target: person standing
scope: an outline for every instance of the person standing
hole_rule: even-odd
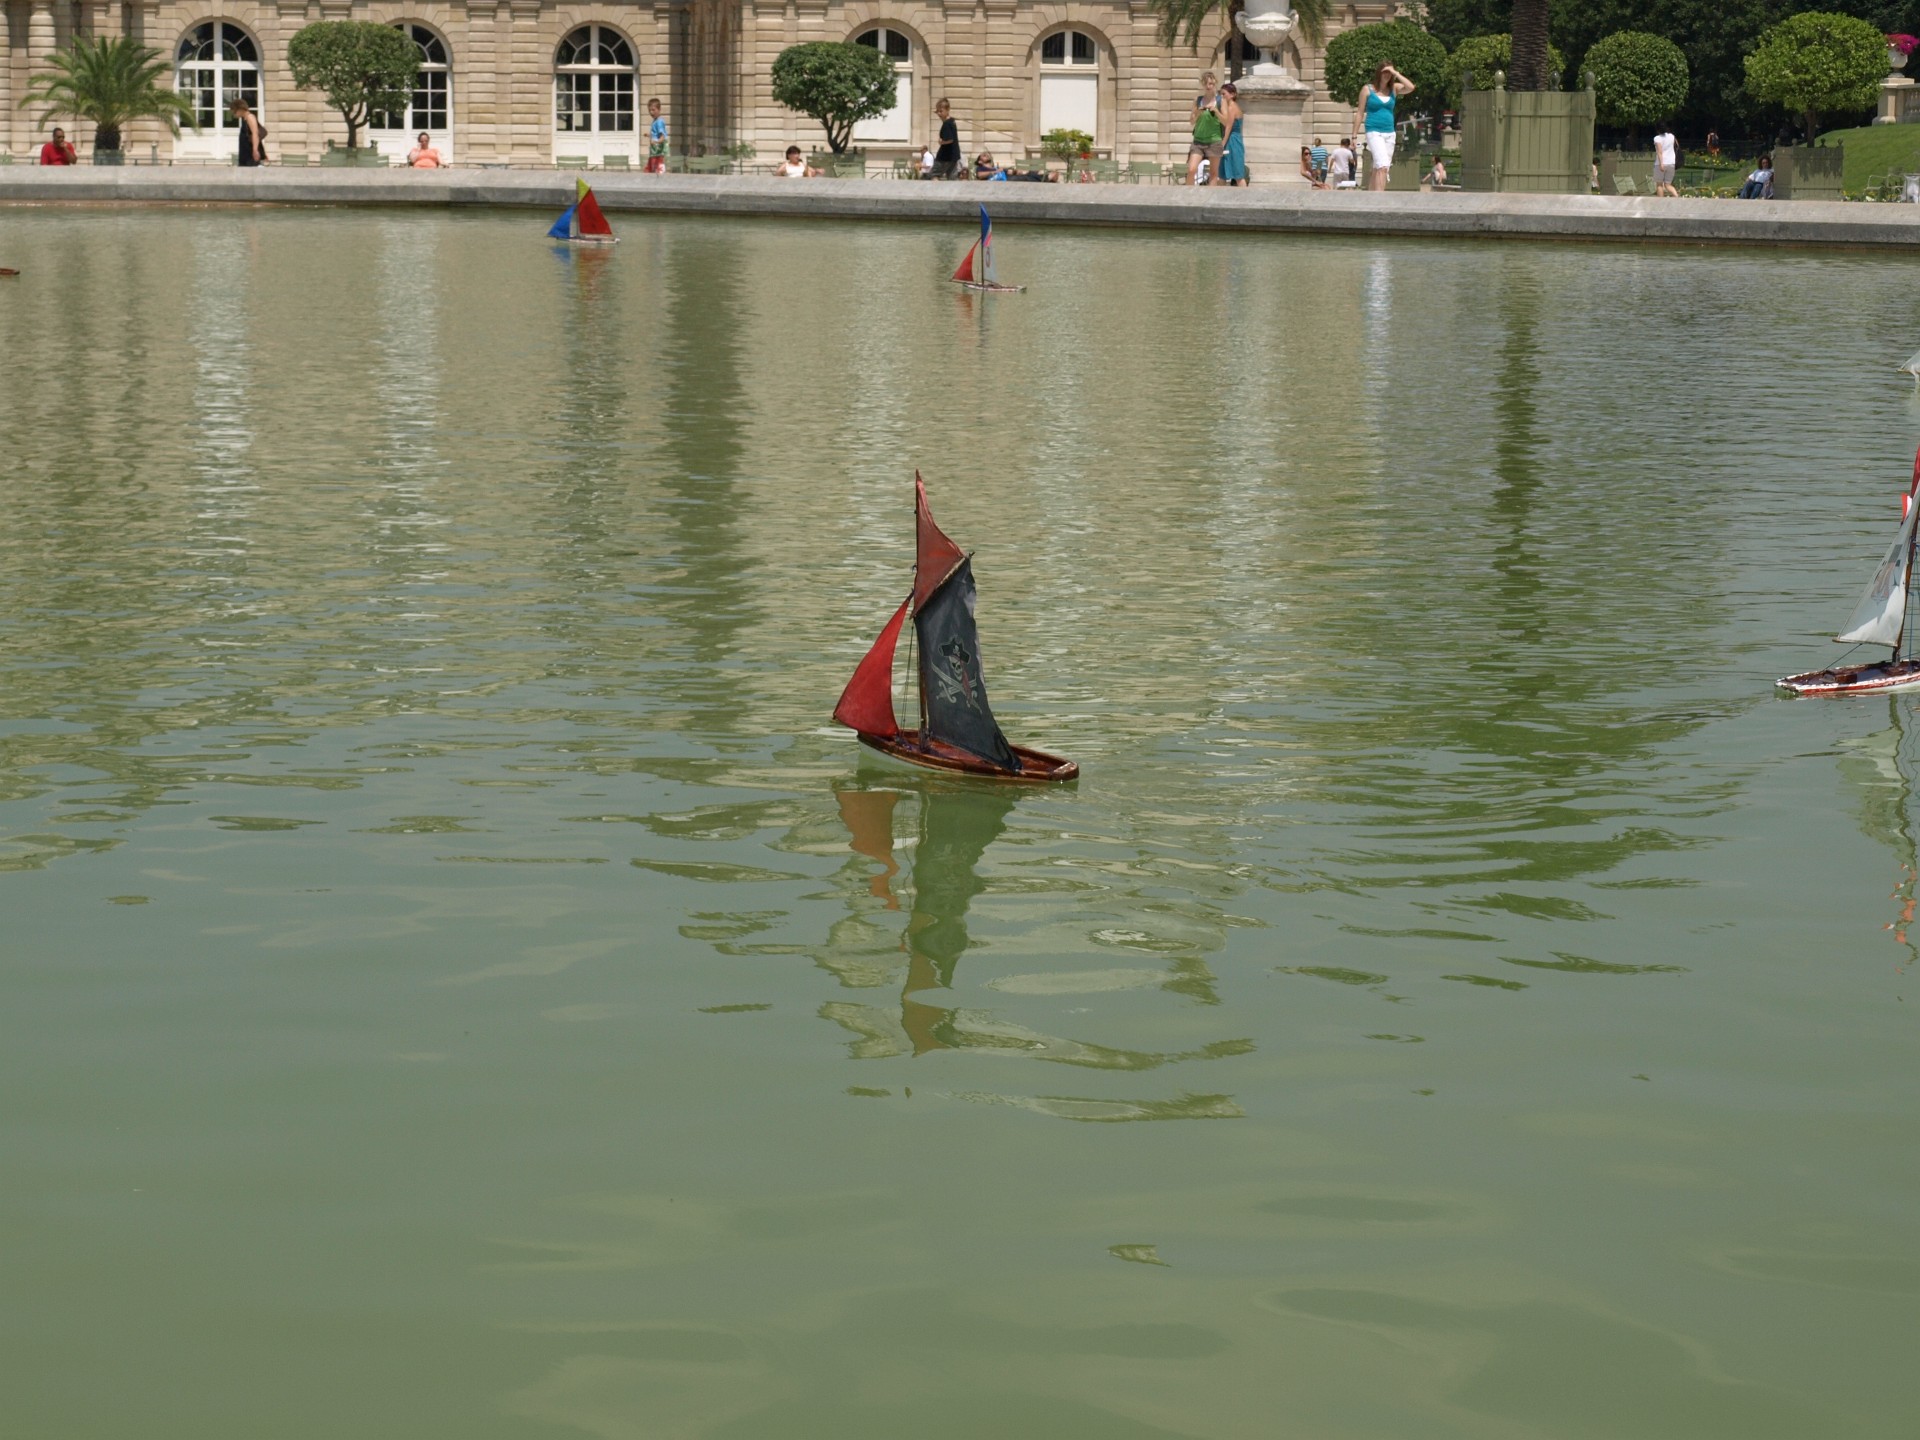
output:
[[[1668,126],[1653,138],[1655,196],[1678,198],[1678,191],[1674,184],[1678,158],[1677,141]]]
[[[1308,150],[1316,179],[1322,182],[1326,182],[1329,153],[1329,149],[1321,138],[1316,136]],[[1325,188],[1324,183],[1321,188]]]
[[[238,130],[236,164],[242,167],[258,167],[267,160],[264,145],[265,128],[254,114],[246,100],[236,97],[231,101],[230,108]]]
[[[942,98],[936,102],[935,111],[938,120],[937,141],[931,178],[942,180],[954,179],[964,158],[959,142],[957,123],[952,117],[949,99]]]
[[[669,135],[667,123],[663,118],[661,101],[657,98],[652,98],[646,103],[649,116],[648,133],[648,156],[645,169],[647,173],[665,174],[668,167]]]
[[[1233,187],[1243,187],[1248,184],[1249,173],[1246,161],[1242,131],[1243,111],[1237,99],[1237,85],[1229,83],[1221,86],[1221,112],[1227,131],[1220,160],[1217,168],[1217,179]]]
[[[1415,86],[1389,62],[1383,61],[1376,70],[1373,80],[1362,88],[1356,103],[1355,128],[1364,130],[1365,141],[1372,164],[1367,188],[1374,191],[1385,191],[1395,149],[1397,100],[1413,93]]]
[[[1354,188],[1357,183],[1353,178],[1355,157],[1350,138],[1344,138],[1328,152],[1326,166],[1326,187],[1336,189]]]
[[[73,145],[66,140],[64,129],[55,126],[50,140],[41,147],[38,163],[43,166],[72,166],[77,164],[77,154]]]
[[[1211,183],[1223,150],[1226,128],[1219,106],[1218,80],[1214,72],[1208,71],[1201,76],[1201,93],[1196,97],[1190,114],[1191,140],[1188,159],[1187,185]],[[1207,162],[1209,174],[1205,180],[1200,179],[1198,173],[1203,161]]]

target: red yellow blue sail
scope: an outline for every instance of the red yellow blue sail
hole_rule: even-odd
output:
[[[571,241],[610,242],[617,239],[586,182],[581,178],[577,182],[577,199],[555,222],[547,234],[552,238]]]

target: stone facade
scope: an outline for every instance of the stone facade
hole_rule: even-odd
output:
[[[41,57],[80,34],[132,34],[173,58],[191,36],[202,36],[209,114],[236,87],[252,86],[269,131],[270,155],[313,157],[344,138],[344,124],[319,95],[294,89],[284,62],[290,36],[313,20],[351,18],[419,27],[444,50],[444,119],[428,126],[452,163],[528,167],[623,156],[636,166],[644,156],[645,100],[664,101],[677,153],[712,154],[746,141],[766,164],[790,143],[823,149],[819,125],[774,103],[769,68],[782,48],[806,40],[849,40],[877,30],[901,70],[901,103],[892,117],[863,126],[855,141],[875,157],[897,155],[931,136],[935,100],[950,97],[966,151],[1016,157],[1036,150],[1044,128],[1085,116],[1100,154],[1124,162],[1177,163],[1186,153],[1186,113],[1201,69],[1225,69],[1224,30],[1212,22],[1197,52],[1156,41],[1156,16],[1137,0],[703,0],[662,3],[555,3],[551,0],[343,0],[183,0],[121,4],[86,0],[0,0],[0,148],[24,161],[44,139],[35,114],[17,108]],[[175,140],[150,121],[131,128],[124,143],[133,161],[228,160],[236,150],[235,134],[217,126]],[[1286,67],[1312,88],[1299,121],[1308,134],[1341,132],[1351,115],[1320,88],[1320,52],[1296,39],[1287,46]],[[1341,7],[1333,29],[1388,19],[1398,6],[1385,2]],[[375,137],[384,153],[402,151],[427,109]],[[565,43],[584,26],[598,27],[585,47]],[[69,125],[85,155],[89,128]]]

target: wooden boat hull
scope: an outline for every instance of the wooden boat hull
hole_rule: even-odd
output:
[[[1781,678],[1775,684],[1797,695],[1834,696],[1893,693],[1920,687],[1920,659],[1908,659],[1826,669]]]
[[[968,281],[956,281],[955,283],[968,290],[987,293],[1022,293],[1026,286]]]
[[[1037,784],[1074,780],[1079,774],[1078,763],[1015,744],[1011,748],[1023,767],[1017,774],[1004,771],[967,752],[935,740],[923,743],[919,730],[906,730],[890,737],[859,733],[858,738],[862,744],[888,757],[925,769],[1002,782]]]

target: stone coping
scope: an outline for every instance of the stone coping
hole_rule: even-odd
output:
[[[1193,190],[1184,187],[1116,184],[936,183],[887,179],[843,180],[593,172],[589,180],[606,211],[859,219],[971,221],[983,202],[1004,222],[1416,237],[1485,236],[1668,242],[1920,248],[1920,205],[1415,192],[1331,192],[1288,186]],[[384,206],[418,204],[527,207],[557,213],[574,197],[574,173],[562,171],[230,168],[0,166],[0,204],[107,203],[338,205]]]

